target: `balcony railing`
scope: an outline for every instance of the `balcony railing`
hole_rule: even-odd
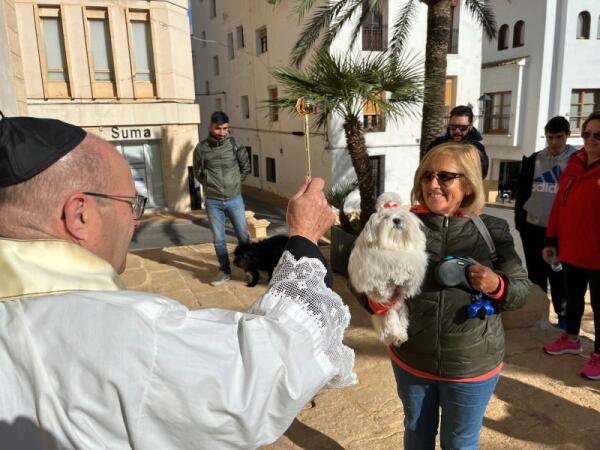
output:
[[[386,27],[382,26],[375,26],[363,25],[362,30],[362,51],[385,51],[387,47],[387,31]]]
[[[450,38],[448,48],[448,54],[457,54],[458,52],[458,45],[459,29],[455,28],[451,30]]]

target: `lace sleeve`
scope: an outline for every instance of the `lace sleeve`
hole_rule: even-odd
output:
[[[268,291],[250,308],[249,313],[266,316],[301,328],[309,332],[316,352],[322,353],[334,369],[335,374],[325,387],[332,388],[349,386],[358,382],[354,371],[354,351],[342,343],[344,332],[349,323],[350,317],[349,310],[338,294],[325,286],[324,279],[327,270],[318,259],[302,257],[297,261],[290,252],[285,251],[272,277]]]

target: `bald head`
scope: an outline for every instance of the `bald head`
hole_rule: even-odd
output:
[[[96,191],[103,192],[109,184],[112,159],[120,156],[114,147],[95,135],[88,134],[78,146],[47,169],[27,181],[11,186],[0,188],[0,236],[18,238],[36,238],[61,237],[59,224],[62,214],[62,206],[70,194],[77,191]]]
[[[110,263],[119,272],[124,270],[126,253],[136,224],[131,205],[126,202],[100,198],[82,193],[93,192],[119,196],[135,196],[135,189],[130,170],[126,161],[114,147],[99,137],[89,134],[78,146],[45,170],[27,181],[8,187],[0,188],[0,237],[19,239],[60,239],[78,244]]]

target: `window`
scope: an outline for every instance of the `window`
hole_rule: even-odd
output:
[[[276,162],[274,158],[267,157],[266,160],[266,165],[267,181],[275,183],[276,181]]]
[[[385,156],[381,155],[382,156],[371,156],[369,157],[371,168],[375,194],[376,197],[379,197],[385,190]]]
[[[366,101],[363,105],[363,128],[365,132],[370,132],[385,131],[385,125],[381,111],[380,106],[374,103]],[[377,96],[381,99],[383,99],[383,94],[381,93]]]
[[[40,59],[42,67],[44,94],[46,98],[50,97],[63,98],[70,96],[69,85],[68,65],[65,50],[62,19],[59,8],[44,8],[40,7],[38,10],[39,20],[36,24],[38,27],[38,44],[40,51]]]
[[[116,97],[116,89],[113,58],[111,36],[107,10],[103,9],[86,9],[87,26],[85,30],[86,36],[90,77],[92,81],[92,90],[94,98]]]
[[[252,150],[250,146],[246,146],[247,156],[248,156],[248,160],[252,166]]]
[[[250,117],[249,102],[249,97],[245,95],[241,97],[241,106],[242,118],[247,119],[251,118]]]
[[[206,37],[206,33],[207,32],[203,31],[201,33],[202,46],[205,47],[207,46]]]
[[[455,105],[455,93],[456,77],[447,77],[445,83],[444,102],[445,116],[446,120],[449,120],[450,112]]]
[[[516,22],[514,27],[513,34],[513,47],[520,47],[524,45],[524,36],[525,28],[524,30],[525,23],[521,20]]]
[[[265,25],[264,27],[259,28],[256,32],[257,48],[257,53],[260,54],[266,53],[268,49],[267,29]]]
[[[362,23],[362,51],[382,51],[386,50],[385,29],[383,25],[383,15],[381,9],[374,5]],[[368,0],[363,0],[363,9],[368,5]]]
[[[216,77],[217,76],[220,74],[219,59],[218,55],[214,55],[216,56],[213,56],[213,73]]]
[[[508,134],[511,110],[511,92],[502,92],[498,93],[494,93],[486,94],[486,99],[484,125],[484,132],[492,134]]]
[[[279,108],[276,106],[270,106],[269,109],[269,119],[273,122],[275,122],[279,120]],[[278,98],[278,91],[277,87],[273,87],[268,89],[268,96],[269,100],[277,100]]]
[[[594,111],[600,109],[600,89],[579,89],[575,90],[572,90],[571,99],[571,104],[569,117],[571,130],[581,130],[581,126],[586,117]]]
[[[228,57],[230,60],[234,59],[234,48],[233,33],[228,33],[227,36],[227,41]]]
[[[451,6],[452,10],[451,15],[451,20],[450,37],[448,45],[448,54],[458,54],[458,45],[459,31],[458,24],[460,23],[460,19],[458,16],[458,8],[455,6]]]
[[[243,48],[245,47],[244,34],[243,26],[238,26],[236,29],[237,48]]]
[[[509,28],[507,24],[503,24],[500,28],[499,30],[498,37],[498,48],[499,52],[501,50],[508,49],[508,38]]]
[[[210,0],[210,6],[209,4],[210,14],[210,18],[215,18],[216,16],[216,0]]]
[[[154,61],[151,29],[149,11],[129,11],[128,15],[130,24],[130,53],[134,86],[134,94],[136,98],[145,97],[152,97],[156,95],[156,91],[154,69]]]
[[[591,17],[588,11],[584,11],[579,14],[578,18],[577,27],[577,36],[576,34],[577,39],[589,39],[590,35],[590,27]]]
[[[252,157],[252,162],[253,176],[255,177],[259,177],[259,155],[255,154],[253,154]]]

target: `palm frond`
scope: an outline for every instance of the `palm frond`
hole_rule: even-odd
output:
[[[402,52],[405,41],[407,40],[413,23],[416,17],[419,0],[407,0],[406,4],[402,7],[397,16],[392,28],[392,37],[389,48],[392,54],[398,54]]]
[[[497,31],[497,26],[494,12],[489,0],[465,0],[465,4],[472,14],[481,25],[488,39],[492,39],[496,37]]]
[[[294,12],[297,13],[300,22],[303,18],[304,18],[307,12],[309,12],[314,5],[317,0],[296,0],[296,4],[294,8]],[[280,1],[282,0],[278,0],[278,2]]]
[[[363,21],[372,9],[371,3],[377,3],[382,0],[372,0],[366,5],[363,0],[349,0],[348,5],[346,5],[345,10],[340,12],[336,17],[328,29],[325,33],[321,47],[322,48],[328,47],[344,26],[351,21],[352,17],[356,14],[357,10],[362,10],[359,21],[355,25],[352,31],[348,47],[352,47],[356,40],[361,29]]]
[[[316,8],[301,32],[299,37],[291,51],[291,63],[298,67],[302,62],[310,50],[319,40],[321,36],[328,28],[337,15],[345,8],[347,4],[354,2],[356,0],[341,0],[337,3],[332,5],[327,3]],[[323,48],[323,43],[318,47]]]

